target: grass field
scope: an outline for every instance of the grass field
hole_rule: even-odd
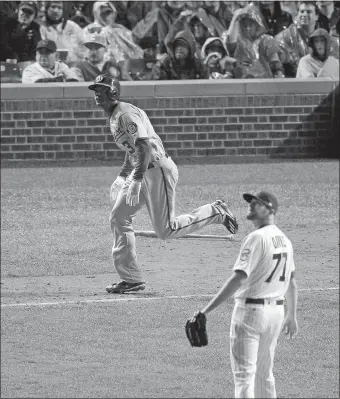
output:
[[[276,194],[280,202],[277,224],[291,239],[294,245],[298,284],[300,289],[298,312],[301,334],[291,342],[280,336],[274,369],[279,397],[292,398],[339,398],[339,163],[322,161],[262,164],[198,165],[179,166],[180,180],[177,192],[177,214],[186,212],[221,197],[227,200],[240,222],[240,231],[233,242],[189,240],[184,239],[164,241],[138,237],[137,245],[138,255],[148,286],[142,294],[113,296],[105,293],[105,286],[117,279],[110,257],[111,239],[108,217],[110,210],[108,197],[110,185],[119,171],[118,167],[13,168],[1,170],[1,398],[67,398],[124,398],[233,397],[233,383],[229,358],[229,326],[233,304],[232,299],[212,313],[208,320],[209,345],[205,348],[191,349],[184,334],[184,322],[217,291],[229,275],[244,236],[253,229],[244,217],[248,205],[242,200],[242,193],[268,189]],[[135,229],[152,230],[146,210],[142,210],[134,222]],[[211,226],[200,232],[208,234],[227,234],[222,226]]]

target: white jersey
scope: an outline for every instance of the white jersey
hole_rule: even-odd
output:
[[[135,166],[136,162],[136,148],[135,143],[138,138],[148,138],[152,148],[150,160],[152,162],[159,160],[166,154],[160,137],[156,134],[152,125],[148,117],[144,111],[137,107],[131,104],[123,102],[119,102],[114,110],[110,119],[110,128],[115,141],[119,148],[120,148],[129,154],[129,159],[132,166]]]
[[[276,300],[283,299],[288,288],[291,276],[291,274],[295,269],[293,257],[293,248],[291,242],[279,228],[275,225],[266,225],[250,233],[243,241],[239,255],[232,270],[242,270],[248,275],[243,284],[235,294],[235,298],[252,298],[256,299],[260,298]]]

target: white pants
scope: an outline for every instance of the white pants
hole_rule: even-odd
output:
[[[175,239],[197,231],[202,228],[211,224],[218,224],[222,223],[222,216],[219,210],[213,204],[206,204],[186,214],[175,217],[175,192],[178,179],[178,170],[176,165],[171,158],[165,158],[155,163],[155,167],[147,170],[144,176],[142,184],[139,203],[132,207],[126,204],[126,197],[131,180],[131,178],[127,179],[124,186],[119,193],[110,215],[110,222],[113,235],[113,241],[112,254],[114,265],[121,279],[132,283],[145,281],[137,262],[136,243],[133,227],[133,219],[143,206],[146,206],[155,232],[160,239]]]
[[[284,306],[273,302],[264,305],[252,304],[245,304],[245,301],[236,299],[231,321],[230,334],[230,351],[231,365],[234,377],[235,391],[235,398],[276,398],[275,380],[273,373],[273,365],[276,345],[282,326],[284,318]]]

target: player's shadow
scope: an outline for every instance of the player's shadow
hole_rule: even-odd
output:
[[[339,100],[340,84],[317,106],[311,114],[305,115],[301,121],[297,123],[296,127],[289,131],[288,139],[287,137],[281,145],[273,149],[271,154],[271,158],[306,158],[329,159],[338,159],[340,154],[340,136],[339,132],[340,124],[340,98]]]

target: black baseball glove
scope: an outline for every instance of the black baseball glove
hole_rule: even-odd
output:
[[[203,313],[199,312],[186,322],[185,328],[186,334],[191,346],[196,347],[200,347],[208,345],[208,340],[206,328],[206,317]]]

